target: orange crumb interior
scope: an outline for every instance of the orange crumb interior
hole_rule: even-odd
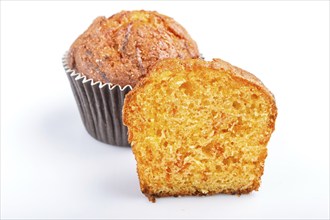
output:
[[[133,94],[126,110],[125,121],[129,128],[131,144],[137,161],[139,177],[142,191],[147,194],[157,196],[206,194],[221,193],[244,193],[257,190],[260,184],[260,178],[263,173],[265,159],[267,155],[266,145],[273,130],[270,112],[271,101],[264,92],[257,87],[224,71],[199,68],[194,68],[182,71],[162,70],[152,74],[148,80],[152,82],[144,85],[139,92]]]

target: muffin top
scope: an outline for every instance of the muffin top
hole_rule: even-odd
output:
[[[155,12],[145,11],[123,11],[108,18],[98,16],[84,33],[78,37],[71,47],[68,54],[68,63],[69,67],[84,75],[88,78],[105,83],[109,83],[122,86],[131,85],[133,88],[148,72],[149,68],[153,66],[157,61],[167,58],[179,58],[183,59],[199,57],[199,52],[196,44],[184,28],[173,19],[167,16]]]

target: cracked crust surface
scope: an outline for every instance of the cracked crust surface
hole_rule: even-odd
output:
[[[74,42],[69,51],[68,58],[69,67],[86,76],[94,80],[121,86],[131,85],[133,87],[147,74],[150,67],[154,65],[157,61],[167,58],[198,58],[199,56],[197,45],[184,28],[173,19],[164,15],[154,12],[140,10],[142,11],[123,11],[108,18],[102,17],[96,18],[86,31]]]

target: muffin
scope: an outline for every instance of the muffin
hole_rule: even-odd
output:
[[[102,17],[96,18],[86,31],[76,39],[63,59],[64,66],[69,78],[82,119],[87,130],[93,137],[103,142],[114,145],[127,146],[127,129],[122,123],[122,108],[125,95],[142,79],[148,74],[150,68],[160,60],[168,58],[178,58],[182,59],[195,58],[199,58],[199,52],[195,42],[181,25],[171,18],[156,12],[146,11],[123,11],[108,18]]]
[[[137,162],[137,169],[141,190],[152,202],[156,197],[194,195],[205,195],[221,193],[230,194],[239,194],[248,193],[259,188],[264,169],[264,165],[267,154],[267,144],[275,127],[275,122],[277,115],[277,109],[273,94],[264,86],[260,80],[250,73],[219,59],[209,62],[199,59],[182,60],[178,59],[169,59],[158,62],[150,72],[148,77],[141,81],[126,97],[123,110],[123,119],[129,133],[128,138]]]

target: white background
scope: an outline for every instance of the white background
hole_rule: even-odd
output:
[[[59,218],[135,218],[264,218],[329,218],[329,2],[260,1],[242,2],[152,2],[64,2],[7,2],[1,2],[1,218],[30,218],[34,219]],[[172,17],[182,24],[198,43],[200,50],[208,60],[218,56],[257,75],[275,95],[278,107],[276,129],[268,145],[269,152],[260,190],[243,196],[219,195],[204,197],[163,198],[152,204],[141,194],[137,177],[134,157],[130,149],[102,144],[89,136],[83,126],[67,79],[61,64],[62,56],[72,43],[91,23],[93,19],[101,15],[108,16],[123,10],[139,9],[155,10]]]

